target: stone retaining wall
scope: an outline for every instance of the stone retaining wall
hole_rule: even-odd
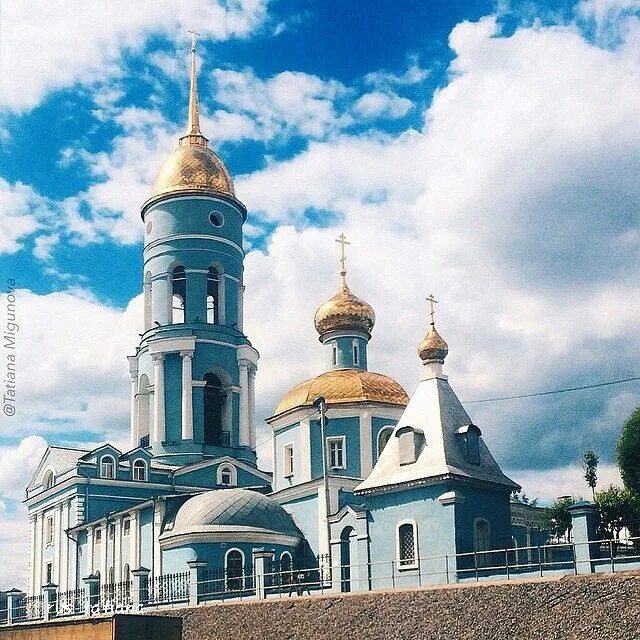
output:
[[[523,582],[491,583],[401,591],[310,597],[295,597],[240,604],[225,604],[167,611],[165,615],[180,616],[183,620],[183,640],[314,640],[319,639],[352,640],[485,640],[494,639],[543,640],[593,639],[597,640],[640,639],[640,573],[636,572]]]

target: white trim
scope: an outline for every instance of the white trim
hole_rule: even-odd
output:
[[[370,411],[364,411],[359,417],[360,462],[360,476],[366,478],[372,470],[373,466],[372,437],[372,417]]]
[[[280,504],[286,504],[292,501],[308,497],[317,496],[317,488],[322,485],[323,481],[321,476],[308,482],[295,485],[278,490],[268,495]],[[348,476],[334,475],[328,478],[330,489],[342,489],[351,492],[362,482],[361,478],[353,478]]]
[[[326,437],[326,442],[325,442],[328,465],[331,470],[345,470],[347,467],[347,461],[346,436],[342,435],[334,436]],[[341,446],[342,465],[335,465],[331,464],[331,443],[339,443]]]
[[[218,542],[235,543],[243,542],[257,544],[278,544],[284,546],[295,547],[300,543],[301,537],[249,527],[250,531],[241,531],[233,527],[228,527],[221,530],[211,530],[191,531],[184,533],[165,532],[159,539],[160,547],[164,550],[196,543]]]
[[[138,457],[130,462],[131,474],[131,479],[136,482],[147,482],[149,477],[149,468],[146,460],[142,457]],[[135,472],[136,466],[138,462],[142,462],[144,469],[144,477],[141,479],[135,477]]]
[[[391,405],[384,403],[380,403],[369,401],[356,402],[340,403],[340,406],[328,406],[326,414],[328,419],[344,417],[355,417],[361,415],[364,411],[369,411],[373,417],[386,420],[398,421],[402,415],[406,407],[403,405]],[[301,406],[286,411],[273,420],[273,416],[269,417],[266,421],[273,430],[277,431],[284,428],[290,427],[300,421],[304,417],[308,417],[311,404]]]
[[[385,445],[388,444],[394,429],[396,425],[385,425],[380,428],[376,437],[376,460],[378,459],[382,451],[380,447],[380,442],[381,434],[386,431],[390,432]]]
[[[216,476],[217,485],[233,487],[237,486],[237,471],[236,467],[232,464],[228,463],[223,463],[218,466]],[[225,470],[230,471],[231,478],[230,479],[230,483],[226,484],[223,484],[222,479],[222,475]]]
[[[155,240],[144,246],[144,252],[150,251],[160,245],[177,240],[186,240],[199,239],[222,243],[235,248],[244,259],[245,253],[239,245],[230,240],[215,235],[197,234],[172,234]],[[147,260],[150,260],[158,256],[154,255],[149,257],[144,262],[144,266],[146,267]],[[207,250],[206,248],[202,248],[199,250]]]
[[[295,471],[295,453],[294,442],[289,442],[282,445],[283,465],[283,476],[285,479],[294,477]],[[290,457],[287,453],[287,449],[291,451]]]
[[[45,470],[42,476],[42,481],[40,484],[44,490],[48,490],[54,487],[56,480],[55,466],[49,465]],[[45,479],[48,474],[51,474],[51,484],[49,487],[45,487]]]
[[[267,481],[273,480],[271,474],[256,469],[245,463],[230,456],[221,456],[210,460],[203,461],[186,466],[179,469],[174,474],[176,477],[182,475],[210,466],[227,462],[256,476]]]
[[[117,470],[119,465],[117,465],[114,457],[110,454],[103,454],[100,458],[98,464],[98,469],[99,477],[105,479],[117,479]],[[112,475],[110,476],[104,475],[103,468],[103,463],[106,458],[110,459],[112,463]]]
[[[415,569],[419,567],[418,544],[418,529],[416,521],[413,519],[406,519],[399,521],[396,525],[396,561],[398,570],[403,571],[401,570]],[[412,564],[402,563],[400,552],[400,537],[399,533],[401,525],[410,524],[413,528],[413,536],[414,560]]]

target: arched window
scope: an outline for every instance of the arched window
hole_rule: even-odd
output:
[[[353,527],[347,525],[342,531],[340,537],[340,556],[341,578],[341,592],[347,592],[351,591],[351,559],[352,543],[355,539],[356,533]]]
[[[127,600],[130,598],[131,588],[131,581],[130,568],[128,563],[125,563],[123,567],[123,590],[125,599]]]
[[[413,568],[417,566],[417,560],[418,556],[417,549],[417,527],[415,521],[404,521],[397,524],[397,555],[399,568]]]
[[[113,479],[115,476],[115,461],[113,457],[108,455],[106,455],[101,458],[100,465],[100,477],[108,479]]]
[[[334,342],[332,345],[332,366],[336,366],[337,364],[337,346]]]
[[[290,553],[286,551],[281,554],[280,559],[280,576],[282,584],[291,584],[293,580],[293,567],[292,558]]]
[[[212,267],[209,267],[207,275],[207,296],[206,300],[207,310],[207,323],[212,324],[219,324],[219,275],[216,269]]]
[[[173,324],[186,322],[186,275],[184,266],[176,266],[172,272],[172,293],[171,316],[171,320]]]
[[[50,470],[45,473],[43,480],[43,486],[44,490],[50,489],[54,484],[55,479],[53,471]]]
[[[244,557],[241,551],[233,549],[228,551],[225,557],[225,565],[226,589],[230,591],[240,591],[243,586]]]
[[[359,357],[360,353],[359,348],[359,344],[357,340],[354,340],[352,350],[353,348],[353,362],[354,366],[359,366],[359,362],[360,358]]]
[[[235,486],[237,483],[237,477],[236,468],[232,465],[222,465],[218,467],[217,478],[217,484],[225,486]]]
[[[146,374],[142,374],[139,379],[138,386],[137,404],[138,416],[138,425],[139,445],[143,447],[149,446],[150,432],[151,408],[149,388],[149,379]]]
[[[205,384],[203,391],[204,401],[204,444],[208,444],[220,446],[229,446],[229,432],[223,431],[224,412],[226,400],[226,394],[222,386],[220,379],[215,374],[209,373],[204,376]]]
[[[378,434],[377,443],[377,452],[379,457],[382,452],[387,444],[391,436],[393,431],[393,427],[389,426],[381,429]]]
[[[491,548],[490,539],[490,525],[485,519],[477,519],[474,524],[474,551],[478,553],[485,552]]]
[[[145,461],[140,459],[136,459],[133,464],[133,472],[132,474],[133,480],[142,481],[147,481],[147,465]]]

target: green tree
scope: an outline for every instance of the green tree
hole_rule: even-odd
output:
[[[569,507],[576,503],[576,499],[568,496],[555,499],[551,506],[546,508],[545,519],[545,526],[551,533],[558,540],[566,536],[566,540],[570,541],[571,537],[572,522]]]
[[[637,408],[623,425],[622,432],[617,444],[617,461],[625,487],[637,494],[640,494],[640,408]]]
[[[599,457],[594,450],[590,449],[583,454],[583,461],[584,477],[587,484],[591,489],[594,502],[595,500],[595,488],[597,484],[597,470],[599,461]]]
[[[600,536],[604,538],[617,541],[621,531],[625,528],[632,530],[640,514],[640,501],[637,494],[627,488],[622,488],[611,485],[606,489],[596,492],[595,501],[598,509]]]

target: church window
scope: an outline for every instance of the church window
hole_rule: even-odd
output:
[[[111,479],[115,478],[115,462],[112,456],[102,456],[100,464],[100,475],[102,478]]]
[[[219,227],[223,226],[224,222],[224,216],[219,211],[214,211],[209,214],[209,220],[211,224],[215,227]]]
[[[108,571],[108,583],[111,585],[113,585],[115,576],[114,575],[114,568],[112,567],[110,567]]]
[[[46,584],[51,584],[53,580],[53,565],[51,562],[47,562],[46,565],[45,573],[46,579]]]
[[[378,443],[377,441],[378,447],[377,449],[378,453],[378,457],[381,454],[391,437],[393,431],[393,427],[389,426],[381,429],[378,435]]]
[[[186,274],[184,266],[178,266],[173,269],[171,281],[172,281],[172,293],[171,312],[172,324],[183,323],[186,321]]]
[[[207,310],[207,323],[212,324],[219,324],[219,275],[216,269],[212,267],[209,267],[207,275],[207,296],[206,300]]]
[[[46,520],[45,531],[45,538],[47,546],[53,545],[54,533],[55,528],[53,516],[48,516]]]
[[[353,346],[353,362],[354,366],[359,366],[359,345],[357,341],[354,341]]]
[[[146,225],[146,232],[148,236],[151,232],[153,227],[153,225],[152,221],[148,221]]]
[[[398,443],[399,465],[405,465],[412,464],[416,462],[424,447],[424,435],[422,431],[407,425],[398,429],[394,434],[398,439]]]
[[[225,486],[235,486],[237,483],[237,477],[236,468],[232,465],[223,465],[218,467],[217,478],[217,484]]]
[[[95,544],[101,544],[102,540],[102,529],[96,529],[95,532]]]
[[[223,425],[225,412],[225,408],[227,395],[223,388],[219,377],[211,373],[204,375],[205,385],[203,389],[204,421],[204,444],[220,446],[230,446],[230,435],[228,431],[223,431]]]
[[[476,560],[477,566],[486,566],[490,564],[490,554],[485,553],[491,548],[490,535],[490,525],[485,519],[476,519],[474,526],[474,551],[476,554]]]
[[[54,475],[53,471],[47,471],[47,472],[44,477],[43,482],[43,486],[45,490],[50,489],[54,484]]]
[[[108,530],[109,539],[112,540],[115,538],[115,526],[114,524],[110,524]]]
[[[397,557],[400,568],[415,568],[417,565],[417,527],[415,521],[403,521],[398,524],[397,529]]]
[[[329,466],[333,469],[342,469],[346,468],[345,441],[345,437],[332,437],[327,439],[327,445],[329,462]]]
[[[464,425],[458,429],[457,433],[461,441],[465,457],[468,462],[472,464],[480,464],[479,438],[481,434],[481,430],[476,425],[470,424],[468,425]]]
[[[289,444],[284,446],[283,455],[284,477],[289,477],[293,476],[294,472],[294,449],[293,444]]]
[[[336,366],[337,364],[337,345],[334,343],[332,346],[332,366]]]
[[[230,591],[238,591],[242,589],[244,565],[244,558],[242,552],[236,549],[232,549],[227,552],[225,559],[226,589]]]
[[[283,552],[280,557],[280,575],[282,584],[291,584],[293,577],[293,567],[291,554],[288,552]]]
[[[147,481],[147,466],[145,461],[140,459],[136,459],[133,464],[133,480],[140,481]]]
[[[123,536],[129,536],[131,531],[131,519],[126,517],[123,521]]]

